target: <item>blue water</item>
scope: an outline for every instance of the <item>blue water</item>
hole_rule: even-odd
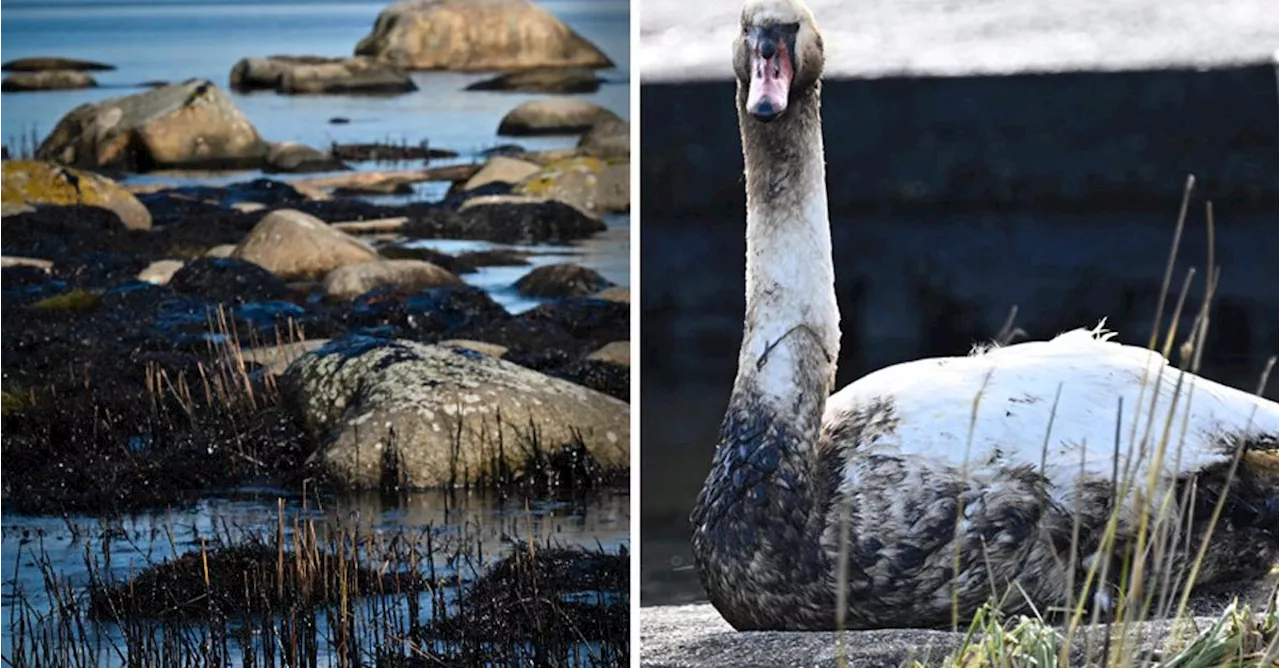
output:
[[[0,534],[1,606],[0,643],[5,664],[14,660],[9,608],[22,600],[42,611],[50,607],[37,561],[46,559],[59,576],[81,592],[91,577],[86,557],[92,560],[98,573],[123,581],[149,566],[224,540],[234,541],[246,536],[270,536],[283,516],[286,544],[291,544],[294,524],[312,522],[322,545],[329,530],[357,531],[360,536],[381,536],[384,545],[403,530],[420,550],[425,546],[424,527],[430,527],[439,552],[434,559],[434,572],[440,577],[469,579],[478,576],[483,568],[532,539],[536,545],[580,546],[616,554],[628,547],[629,503],[627,496],[608,496],[584,504],[550,500],[501,504],[492,496],[462,494],[447,500],[445,493],[413,493],[399,500],[383,501],[375,492],[304,501],[299,495],[259,488],[205,499],[188,506],[107,520],[79,516],[59,517],[5,516]],[[124,648],[124,637],[115,625],[105,622],[84,629],[85,636],[103,641],[95,659],[96,665],[122,665],[114,647]],[[448,558],[462,545],[469,555],[483,555],[474,564]],[[322,652],[325,666],[339,664],[329,652]],[[278,514],[277,499],[284,499],[283,515]],[[420,595],[423,606],[430,606],[429,594]]]
[[[173,0],[6,0],[0,2],[3,60],[37,56],[64,56],[115,64],[116,71],[92,73],[101,88],[2,95],[0,136],[12,152],[39,142],[65,113],[81,104],[143,91],[142,82],[206,78],[226,89],[231,68],[241,57],[279,54],[349,56],[387,2],[351,0],[220,0],[216,2]],[[412,75],[421,90],[391,97],[333,96],[283,96],[273,92],[229,93],[263,137],[271,141],[295,141],[321,148],[336,142],[406,141],[459,151],[459,158],[438,163],[482,161],[479,152],[496,145],[515,143],[533,150],[572,147],[578,137],[503,138],[495,135],[501,117],[516,105],[540,95],[463,90],[469,84],[491,75],[480,73],[419,72]],[[594,94],[581,96],[629,118],[629,3],[625,0],[542,0],[538,3],[604,51],[618,66],[599,73],[607,82]],[[629,284],[629,215],[607,216],[608,231],[570,247],[543,248],[534,265],[569,259],[598,271],[617,284]],[[530,308],[537,302],[517,297],[509,286],[533,267],[488,269],[462,278],[489,291],[513,313]],[[133,175],[124,181],[225,184],[254,178],[258,173],[200,175]],[[443,197],[449,184],[423,183],[408,197],[368,197],[369,202],[395,203],[408,199],[432,201]],[[422,167],[419,163],[353,164],[359,170]],[[349,117],[350,125],[329,124],[332,117]]]
[[[0,133],[6,142],[34,129],[43,138],[63,114],[80,104],[145,90],[138,85],[148,81],[179,81],[199,76],[226,88],[231,67],[242,57],[282,54],[336,56],[351,55],[358,40],[367,35],[379,11],[389,3],[381,1],[220,0],[216,2],[184,2],[180,0],[139,0],[131,3],[102,0],[6,0],[0,4],[0,34],[3,38],[3,59],[53,55],[101,61],[116,65],[117,71],[91,73],[102,88],[40,93],[5,94]],[[332,141],[369,141],[387,138],[430,141],[432,145],[470,153],[502,142],[494,135],[503,113],[535,95],[462,90],[466,85],[490,75],[431,72],[413,74],[420,91],[391,98],[316,96],[282,96],[267,92],[231,95],[264,137],[273,141],[297,141],[320,147]],[[629,3],[625,0],[544,0],[538,3],[603,50],[618,66],[600,73],[609,83],[586,97],[627,119],[629,112]],[[530,147],[572,146],[574,137],[519,142]],[[353,119],[348,126],[328,125],[328,119],[337,115]]]

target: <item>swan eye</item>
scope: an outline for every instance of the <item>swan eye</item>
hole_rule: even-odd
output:
[[[799,32],[800,25],[799,21],[794,23],[789,23],[780,25],[779,28],[784,32],[789,34],[794,35]]]

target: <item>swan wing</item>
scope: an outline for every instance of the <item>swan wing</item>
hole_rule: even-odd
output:
[[[1160,486],[1229,461],[1240,442],[1274,449],[1280,426],[1280,405],[1172,367],[1159,353],[1110,341],[1112,335],[1100,329],[1070,331],[1050,340],[977,351],[971,356],[919,360],[879,370],[851,384],[828,399],[823,428],[834,434],[836,422],[864,417],[869,406],[886,413],[874,422],[883,426],[870,436],[860,431],[860,443],[850,444],[850,458],[886,455],[923,468],[961,471],[976,482],[997,482],[1011,470],[1030,466],[1044,474],[1054,499],[1068,504],[1080,482],[1110,482],[1113,478],[1145,481],[1156,465]]]

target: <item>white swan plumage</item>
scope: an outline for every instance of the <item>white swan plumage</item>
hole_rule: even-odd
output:
[[[840,337],[825,181],[820,94],[824,52],[816,21],[801,0],[746,0],[733,53],[747,195],[746,318],[737,374],[710,472],[691,515],[695,564],[712,604],[737,629],[816,629],[906,626],[942,626],[971,614],[997,592],[1019,590],[1004,605],[1046,610],[1073,599],[1088,567],[1127,548],[1171,514],[1156,510],[1171,491],[1187,504],[1174,531],[1181,531],[1146,577],[1184,577],[1202,538],[1214,532],[1195,585],[1261,576],[1277,561],[1277,437],[1280,433],[1280,405],[1180,370],[1154,351],[1119,343],[1103,326],[1064,332],[1051,340],[976,348],[970,356],[917,360],[876,371],[831,394]],[[1102,536],[1113,530],[1120,543],[1109,548]],[[1225,507],[1215,525],[1213,509],[1220,499]]]

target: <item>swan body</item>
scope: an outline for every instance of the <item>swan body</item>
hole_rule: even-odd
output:
[[[1051,340],[980,349],[969,356],[912,361],[877,371],[831,394],[840,337],[825,183],[820,108],[821,38],[810,11],[797,0],[747,0],[733,53],[747,190],[746,316],[738,372],[709,475],[691,516],[695,564],[713,605],[737,629],[835,629],[839,605],[844,629],[946,625],[969,616],[994,595],[1017,591],[1004,599],[1006,608],[1048,610],[1081,593],[1105,594],[1095,578],[1092,592],[1080,591],[1091,566],[1111,562],[1162,525],[1174,539],[1151,538],[1160,551],[1144,582],[1185,576],[1204,535],[1214,532],[1195,584],[1261,576],[1275,564],[1277,553],[1277,437],[1280,433],[1280,405],[1182,371],[1151,350],[1115,343],[1103,328],[1066,332]],[[1224,509],[1215,525],[1212,511],[1221,498]],[[1102,539],[1110,530],[1118,537],[1113,546]],[[1105,609],[1108,596],[1093,597]]]

